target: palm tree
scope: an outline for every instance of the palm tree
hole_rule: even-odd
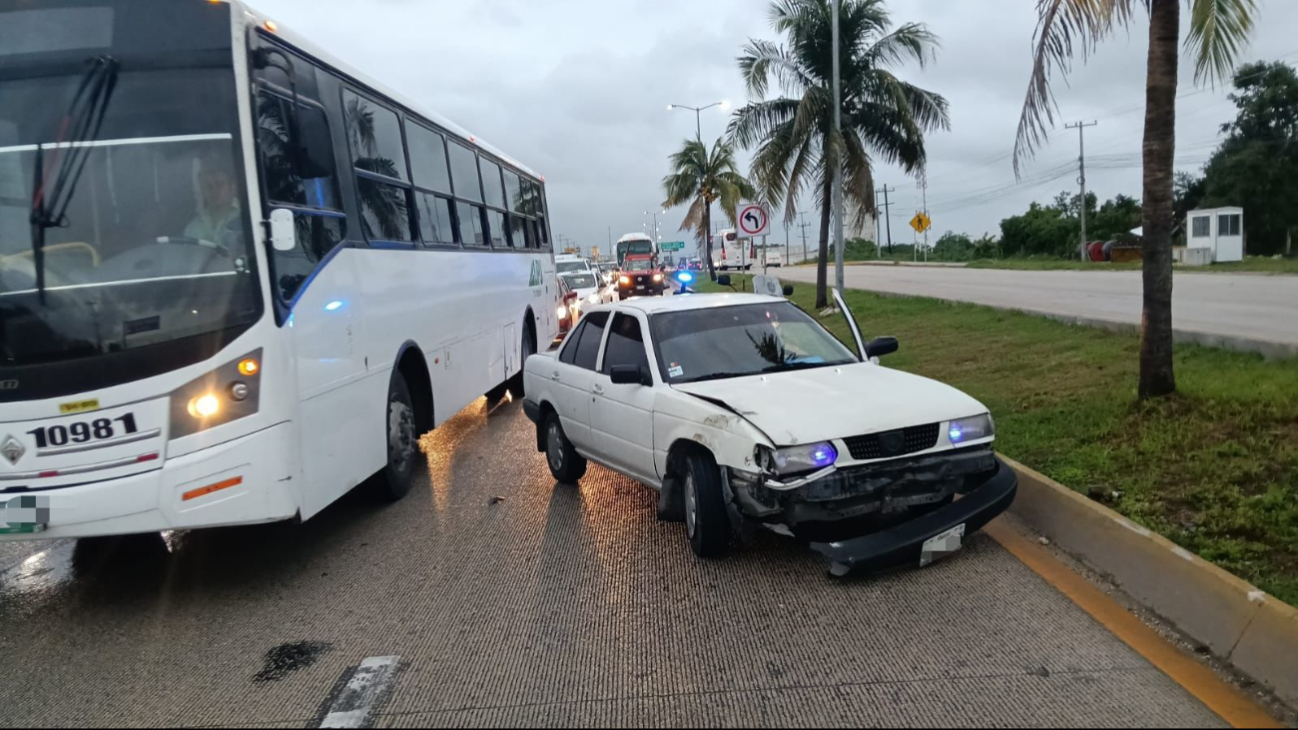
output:
[[[1044,139],[1048,127],[1053,126],[1057,110],[1050,85],[1051,73],[1057,69],[1066,74],[1076,49],[1086,58],[1106,35],[1133,22],[1138,4],[1147,8],[1150,20],[1143,155],[1143,309],[1138,396],[1143,399],[1170,394],[1176,390],[1173,363],[1171,234],[1174,226],[1173,195],[1175,136],[1175,100],[1177,95],[1181,0],[1038,0],[1039,23],[1036,32],[1033,71],[1018,128],[1014,156],[1015,174]],[[1186,50],[1195,61],[1197,83],[1229,79],[1237,55],[1252,29],[1257,8],[1255,0],[1186,0],[1191,14]]]
[[[662,179],[666,198],[662,205],[667,208],[689,203],[690,206],[680,230],[694,230],[706,243],[706,257],[710,278],[717,278],[712,260],[711,207],[717,201],[733,226],[736,222],[737,208],[742,200],[756,197],[755,187],[738,171],[733,146],[719,139],[709,153],[702,140],[686,140],[684,147],[670,157],[671,173]]]
[[[911,59],[923,66],[933,57],[939,41],[923,24],[908,23],[893,29],[883,0],[776,0],[770,10],[773,28],[788,37],[788,47],[761,40],[750,40],[738,61],[751,97],[757,99],[736,111],[729,126],[730,138],[746,148],[758,147],[752,173],[766,203],[783,208],[790,223],[796,214],[796,201],[806,185],[814,186],[814,200],[821,210],[820,249],[817,276],[817,307],[827,306],[827,264],[834,168],[841,165],[846,203],[853,209],[855,225],[861,226],[875,211],[872,157],[900,165],[908,172],[921,171],[925,163],[924,132],[950,127],[947,101],[941,96],[898,79],[891,69]],[[832,44],[832,1],[840,3],[841,136],[833,135]],[[775,79],[785,96],[764,100],[771,77]]]

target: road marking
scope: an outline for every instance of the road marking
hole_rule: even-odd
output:
[[[1146,625],[1141,620],[1052,555],[1043,547],[1026,539],[1004,521],[995,521],[984,530],[1008,551],[1047,582],[1066,596],[1093,618],[1233,727],[1268,728],[1282,728],[1271,715],[1238,690],[1225,683],[1208,668],[1186,655]]]
[[[376,703],[386,692],[393,681],[400,657],[393,656],[367,658],[353,671],[350,678],[330,707],[329,711],[320,724],[320,728],[365,728]]]

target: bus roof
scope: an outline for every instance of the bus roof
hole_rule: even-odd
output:
[[[652,243],[652,239],[648,235],[641,233],[628,233],[619,238],[617,242],[618,243],[643,241]]]
[[[429,110],[421,104],[379,82],[326,51],[305,37],[288,29],[281,23],[251,7],[241,0],[224,0],[231,5],[237,19],[238,11],[243,10],[243,24],[265,28],[266,21],[273,21],[276,26],[273,36],[315,58],[363,85],[416,113],[480,149],[496,157],[530,176],[541,179],[538,173],[492,145],[477,137],[450,120]]]

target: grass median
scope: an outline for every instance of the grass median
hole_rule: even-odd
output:
[[[984,402],[997,418],[998,450],[1083,493],[1098,492],[1112,508],[1288,602],[1298,606],[1298,366],[1292,361],[1264,361],[1260,356],[1181,344],[1175,354],[1179,394],[1147,404],[1136,401],[1139,337],[1060,323],[1046,318],[924,298],[890,297],[849,289],[847,299],[867,337],[886,334],[898,336],[902,350],[886,358],[886,365],[950,383]],[[814,285],[795,284],[794,301],[810,312],[814,301]],[[843,319],[836,314],[821,321],[845,341],[850,337]],[[706,283],[701,290],[719,289]]]

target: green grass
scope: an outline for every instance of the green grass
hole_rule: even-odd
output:
[[[1102,263],[1048,258],[1026,257],[1028,258],[982,259],[970,262],[966,267],[980,269],[1043,270],[1120,271],[1141,270],[1141,262],[1119,263]],[[1249,257],[1240,262],[1219,263],[1201,267],[1189,266],[1175,266],[1176,270],[1188,273],[1245,273],[1298,274],[1298,259],[1278,259],[1266,257]]]
[[[1292,604],[1298,604],[1298,365],[1291,361],[1265,361],[1259,356],[1188,345],[1176,347],[1177,396],[1146,404],[1136,401],[1139,341],[1136,336],[1066,325],[1042,317],[920,298],[886,297],[851,289],[846,297],[867,336],[890,334],[901,338],[901,351],[885,359],[887,365],[944,381],[982,400],[997,418],[998,450],[1085,494],[1092,488],[1121,493],[1110,507]],[[814,297],[814,285],[796,285],[794,301],[810,312]],[[822,322],[849,342],[843,318],[833,314]]]

